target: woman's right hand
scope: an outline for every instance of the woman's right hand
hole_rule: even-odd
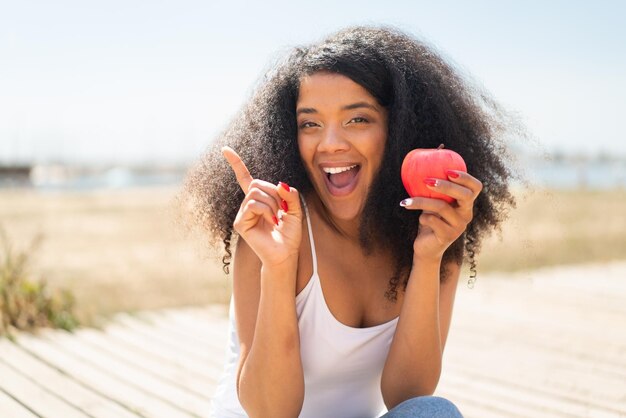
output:
[[[234,228],[258,256],[265,267],[279,266],[292,257],[298,257],[302,234],[302,214],[298,191],[284,183],[274,184],[258,179],[253,179],[244,163],[236,152],[229,147],[223,147],[221,151],[235,173],[238,182],[245,194],[238,213],[234,222]]]

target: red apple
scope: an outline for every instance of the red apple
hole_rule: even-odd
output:
[[[454,170],[467,172],[466,164],[461,156],[453,150],[443,149],[443,144],[435,149],[414,149],[407,154],[403,162],[401,170],[401,176],[404,186],[410,197],[416,197],[439,198],[451,204],[455,199],[445,194],[439,193],[431,189],[424,183],[424,179],[429,178],[448,180],[446,170]]]

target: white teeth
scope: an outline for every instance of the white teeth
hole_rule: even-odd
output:
[[[341,167],[325,167],[324,166],[323,171],[328,174],[336,174],[350,170],[356,167],[358,165],[351,165],[353,166]]]

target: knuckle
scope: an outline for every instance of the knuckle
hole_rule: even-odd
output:
[[[258,189],[262,186],[262,182],[258,179],[253,179],[250,184],[250,188]]]
[[[252,201],[254,199],[259,199],[262,195],[262,193],[260,189],[256,188],[250,188],[248,194]]]
[[[256,202],[257,201],[252,198],[248,200],[243,209],[244,211],[248,211],[252,209],[255,206]]]
[[[263,200],[267,197],[267,194],[263,191],[259,189],[255,188],[250,190],[249,193],[251,200],[255,200],[255,201],[259,202]]]

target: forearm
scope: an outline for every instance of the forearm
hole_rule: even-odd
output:
[[[304,396],[304,381],[300,353],[299,333],[295,305],[295,280],[297,268],[297,261],[277,269],[261,268],[261,294],[253,341],[248,355],[242,368],[238,385],[240,402],[250,417],[296,417],[300,412]]]
[[[439,305],[440,279],[440,261],[422,261],[416,260],[411,271],[397,327],[382,374],[381,387],[383,397],[387,406],[394,406],[403,401],[412,397],[432,394],[437,386],[441,372],[442,346],[440,330]]]

